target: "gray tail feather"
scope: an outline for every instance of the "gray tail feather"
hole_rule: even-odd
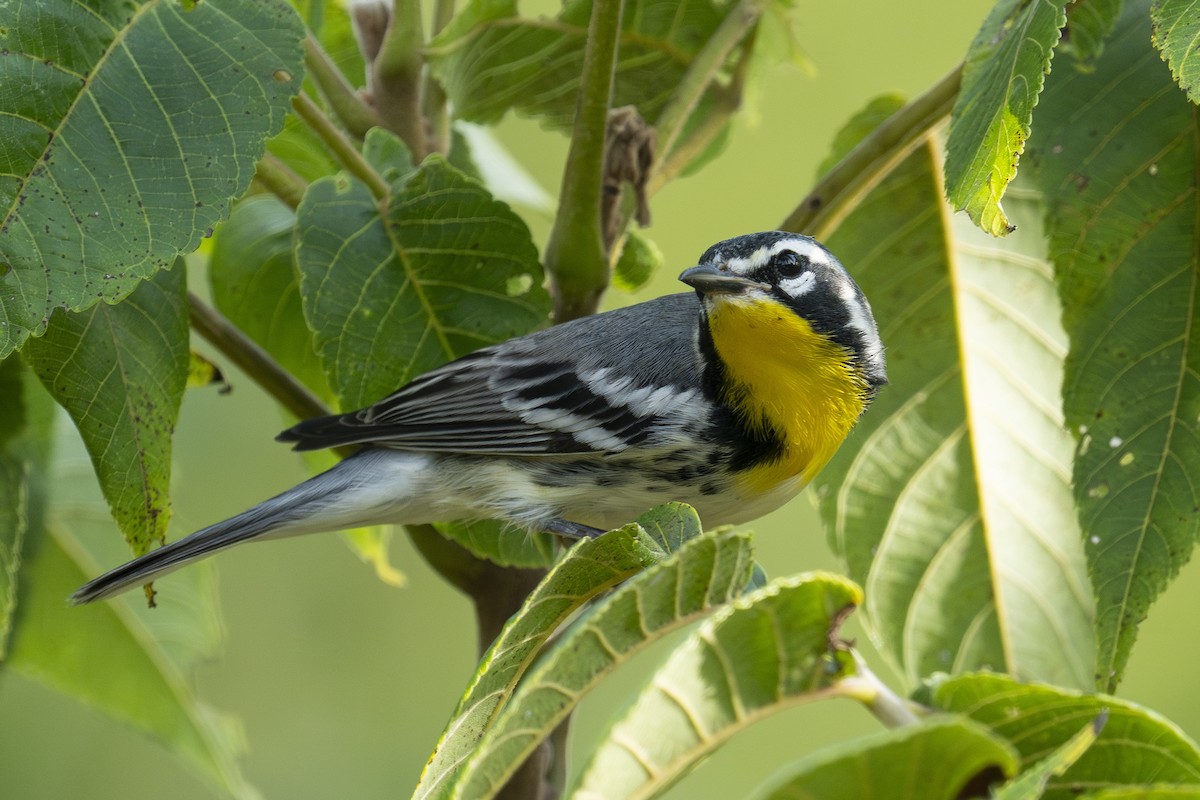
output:
[[[71,602],[76,605],[88,603],[109,597],[138,585],[142,585],[190,563],[237,544],[259,538],[323,530],[321,510],[329,507],[337,496],[349,485],[356,469],[345,469],[356,457],[351,457],[333,468],[302,483],[233,517],[202,529],[126,563],[92,580],[72,594]]]

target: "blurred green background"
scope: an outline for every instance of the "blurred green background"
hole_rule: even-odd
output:
[[[409,578],[402,590],[384,585],[332,534],[240,548],[218,560],[227,639],[220,655],[198,671],[199,694],[216,708],[239,716],[247,743],[243,770],[267,798],[406,797],[474,667],[474,620],[468,603],[431,574],[401,536],[393,544],[392,560]],[[652,237],[670,266],[637,296],[609,294],[610,307],[681,289],[673,277],[717,239],[776,226],[808,189],[836,130],[871,97],[884,92],[919,93],[957,64],[990,5],[982,0],[912,3],[866,0],[854,3],[799,3],[797,36],[815,71],[781,67],[767,76],[725,153],[696,176],[676,181],[654,199]],[[0,673],[0,798],[208,799],[217,793],[153,742],[117,722],[22,677]],[[248,379],[227,369],[232,393],[198,389],[187,396],[177,437],[175,536],[232,514],[304,477],[301,461],[271,439],[286,421]],[[803,706],[766,721],[726,746],[672,791],[673,798],[737,798],[791,758],[879,727],[859,706],[840,701]],[[1200,734],[1200,701],[1194,609],[1200,602],[1200,567],[1193,566],[1155,606],[1133,656],[1122,694],[1166,714],[1194,737]],[[805,498],[753,525],[760,561],[772,576],[813,569],[838,569]],[[644,654],[583,704],[572,731],[574,752],[587,752],[610,715],[666,651],[661,648]],[[567,141],[525,120],[509,119],[498,129],[501,140],[553,195]],[[540,242],[548,232],[548,220],[526,214]],[[867,651],[873,667],[888,678],[883,665]],[[159,588],[171,592],[170,577]]]

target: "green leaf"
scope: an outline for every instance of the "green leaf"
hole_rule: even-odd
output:
[[[894,113],[905,105],[904,98],[896,94],[885,94],[872,99],[863,109],[856,113],[839,129],[828,153],[817,170],[817,175],[823,175],[831,170],[865,138]]]
[[[1066,0],[1005,0],[994,7],[972,44],[965,63],[962,86],[953,110],[945,163],[947,197],[957,210],[966,210],[971,219],[983,230],[998,237],[1014,229],[999,202],[1016,173],[1017,165],[1030,133],[1030,121],[1066,17]]]
[[[549,636],[586,602],[667,556],[668,552],[637,524],[631,524],[594,539],[585,539],[572,547],[526,600],[521,609],[509,621],[482,659],[473,678],[425,767],[413,798],[447,797],[453,787],[453,780],[462,763],[474,750],[481,736],[490,728],[519,681]],[[673,509],[648,511],[647,521],[664,513],[675,513]]]
[[[0,363],[0,665],[4,662],[24,577],[22,561],[29,529],[38,530],[42,526],[46,502],[44,482],[34,479],[44,468],[51,452],[52,422],[56,408],[53,402],[40,391],[29,391],[36,383],[17,357],[11,356]]]
[[[1193,477],[1200,471],[1200,326],[1197,322],[1200,280],[1195,244],[1198,238],[1195,141],[1200,132],[1193,107],[1181,96],[1151,46],[1144,8],[1131,5],[1093,73],[1062,69],[1049,81],[1037,124],[1044,137],[1029,155],[1047,202],[1047,225],[1070,348],[1062,393],[1067,424],[1079,439],[1072,477],[1097,604],[1098,687],[1112,691],[1119,682],[1141,619],[1190,556],[1200,534],[1200,491]]]
[[[981,790],[978,780],[999,779],[1016,771],[1018,758],[1011,746],[984,727],[968,719],[938,716],[923,720],[918,724],[865,737],[818,752],[786,768],[786,777],[772,779],[770,787],[755,794],[756,800],[841,800],[954,800],[968,795],[964,791],[968,785]]]
[[[611,672],[647,646],[703,614],[738,597],[752,574],[753,548],[749,534],[728,532],[692,538],[665,560],[636,575],[591,609],[585,618],[570,628],[519,685],[516,692],[474,750],[456,783],[455,798],[493,797],[536,747],[573,711],[585,694]]]
[[[934,671],[958,672],[986,667],[1080,688],[1093,685],[1092,603],[1069,477],[1073,442],[1063,429],[1059,402],[1065,337],[1057,322],[1059,312],[1034,197],[1014,191],[1012,209],[1023,230],[1002,240],[982,234],[961,216],[948,223],[941,211],[934,150],[920,148],[900,165],[841,224],[828,241],[872,301],[888,352],[890,383],[813,485],[832,547],[846,559],[850,575],[866,588],[865,623],[873,640],[910,687]]]
[[[136,289],[125,302],[117,305],[100,304],[80,313],[57,313],[42,337],[28,342],[23,355],[54,399],[68,411],[84,439],[109,506],[125,538],[136,553],[145,553],[154,542],[164,541],[170,514],[169,496],[171,439],[189,371],[188,316],[184,267],[180,263],[174,269],[162,271]]]
[[[633,292],[644,287],[663,266],[665,262],[662,252],[653,241],[643,235],[635,229],[629,229],[626,236],[612,275],[613,286],[622,291]]]
[[[1095,742],[1107,721],[1107,711],[1102,710],[1096,719],[1084,725],[1082,729],[1047,756],[1026,770],[1019,776],[993,792],[992,796],[993,800],[1033,800],[1043,797],[1051,780],[1062,776]]]
[[[27,476],[24,462],[7,452],[0,452],[0,664],[6,656],[8,638],[11,631],[13,614],[17,604],[18,584],[22,553],[29,517]]]
[[[510,109],[541,118],[550,128],[568,130],[574,117],[591,7],[591,0],[569,0],[556,18],[519,18],[516,0],[472,0],[430,44],[428,51],[429,63],[453,102],[457,116],[476,123],[496,122]],[[728,13],[739,13],[737,3],[716,3],[709,0],[639,0],[629,3],[624,10],[611,107],[635,105],[644,119],[654,122],[694,59]],[[728,79],[730,72],[727,64],[720,77]]]
[[[549,307],[536,251],[525,225],[510,209],[435,155],[413,172],[397,166],[398,139],[376,128],[368,136],[365,155],[380,174],[389,173],[392,189],[383,217],[378,203],[364,184],[344,174],[312,183],[298,211],[298,259],[302,303],[329,381],[344,408],[355,408],[378,400],[421,373],[481,347],[528,332],[545,321]]]
[[[1200,16],[1196,12],[1195,4],[1189,0],[1154,0],[1150,14],[1153,25],[1153,42],[1169,65],[1173,76],[1193,103],[1200,103]]]
[[[0,117],[0,358],[20,346],[29,335],[40,335],[55,307],[82,311],[102,300],[116,302],[180,254],[193,251],[249,185],[267,138],[279,130],[303,72],[300,20],[283,0],[205,0],[189,8],[182,3],[108,0],[84,4],[55,0],[18,0],[8,8],[11,16],[0,66],[0,93],[7,113]]]
[[[558,553],[555,536],[542,533],[525,533],[514,529],[510,523],[497,520],[479,520],[470,522],[434,523],[437,530],[445,536],[454,540],[475,555],[502,566],[522,568],[546,568],[553,564]]]
[[[102,536],[111,527],[87,457],[75,430],[59,415],[52,463],[29,474],[32,488],[47,495],[54,516],[29,528],[9,658],[4,667],[85,703],[157,739],[203,777],[234,797],[257,797],[241,776],[234,760],[241,744],[234,727],[196,697],[185,674],[201,657],[211,657],[220,634],[210,570],[202,567],[172,578],[172,593],[153,610],[125,599],[83,607],[71,607],[65,598],[96,570],[97,557],[114,562],[128,552],[117,538]],[[31,406],[53,407],[53,402],[37,387],[37,397],[31,396]]]
[[[679,647],[646,685],[630,710],[616,723],[586,765],[576,791],[580,797],[630,799],[654,796],[669,786],[731,736],[767,714],[816,698],[854,669],[850,654],[829,648],[843,614],[861,601],[861,591],[846,579],[833,575],[813,573],[776,580],[760,591],[745,595],[713,616]]]
[[[966,714],[1009,741],[1019,751],[1023,770],[1031,768],[1077,735],[1084,725],[1090,725],[1107,709],[1108,719],[1097,739],[1063,774],[1049,779],[1044,797],[1050,800],[1067,800],[1078,797],[1082,791],[1149,783],[1200,783],[1200,751],[1174,724],[1149,710],[1110,696],[1079,693],[1042,685],[1022,684],[1006,676],[991,674],[972,674],[949,679],[930,688],[929,702],[940,710]]]
[[[1067,8],[1067,22],[1060,49],[1074,55],[1076,67],[1087,71],[1093,68],[1095,60],[1101,56],[1106,41],[1113,31],[1122,10],[1123,0],[1086,0],[1086,2],[1072,2]]]
[[[209,275],[214,305],[239,328],[317,395],[328,401],[332,396],[302,311],[298,280],[293,262],[293,239],[297,215],[289,208],[271,195],[258,195],[239,202],[229,220],[218,229],[209,261]]]
[[[1142,785],[1130,787],[1124,787],[1079,795],[1079,800],[1200,800],[1200,785]]]

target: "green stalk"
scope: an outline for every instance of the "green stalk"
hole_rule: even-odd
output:
[[[560,195],[558,213],[545,251],[545,262],[554,295],[556,323],[593,313],[609,280],[608,260],[601,228],[601,210],[607,122],[619,41],[622,7],[622,0],[595,0],[590,17],[581,87]]]
[[[422,89],[422,112],[428,126],[428,145],[431,150],[445,154],[450,150],[451,128],[447,107],[447,97],[441,85],[433,76],[431,71],[426,70]],[[453,17],[455,8],[454,0],[436,0],[431,36],[435,36],[443,30]]]
[[[256,166],[255,180],[281,201],[293,209],[297,208],[302,199],[308,184],[284,162],[269,152],[263,156]]]
[[[285,369],[271,356],[222,314],[193,293],[189,293],[189,318],[192,329],[233,362],[272,397],[299,419],[328,415],[330,410],[323,401],[310,391]]]
[[[689,67],[673,96],[658,118],[655,126],[658,133],[658,153],[655,160],[660,162],[670,155],[683,129],[705,92],[714,82],[733,51],[744,39],[749,31],[754,28],[769,0],[744,0],[728,14]]]
[[[961,84],[962,64],[923,94],[895,112],[835,165],[780,225],[783,230],[806,233],[821,238],[834,229],[844,212],[853,206],[857,198],[889,173],[896,163],[915,146],[950,113]]]
[[[297,114],[322,141],[328,148],[337,161],[349,172],[366,184],[376,199],[381,200],[389,195],[389,187],[384,180],[363,157],[359,151],[314,101],[302,91],[293,101],[293,106]]]
[[[920,720],[916,705],[895,693],[868,668],[865,662],[856,651],[852,651],[856,666],[856,674],[842,680],[833,687],[832,693],[859,702],[888,728],[899,728],[914,724]]]
[[[392,15],[379,52],[372,65],[371,88],[376,106],[386,127],[394,132],[406,143],[416,162],[420,162],[428,152],[421,107],[421,84],[423,35],[421,25],[420,0],[396,0],[392,9]]]
[[[338,68],[316,38],[310,33],[304,41],[306,67],[325,100],[344,127],[355,137],[361,139],[371,127],[378,127],[382,123],[376,110],[364,102],[362,98]]]

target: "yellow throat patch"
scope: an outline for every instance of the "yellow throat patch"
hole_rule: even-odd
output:
[[[868,388],[865,378],[852,361],[850,351],[813,330],[807,321],[776,300],[739,296],[717,296],[709,311],[709,326],[714,345],[725,366],[727,382],[724,400],[745,418],[755,431],[774,430],[785,439],[781,457],[752,468],[741,477],[751,487],[762,492],[792,478],[801,480],[796,490],[812,479],[834,454],[865,408]]]

